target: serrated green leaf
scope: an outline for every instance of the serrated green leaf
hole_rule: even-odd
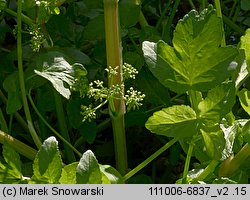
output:
[[[18,74],[17,72],[14,72],[5,79],[3,83],[3,86],[6,92],[8,93],[7,106],[6,110],[8,114],[12,114],[18,111],[22,106],[22,101],[20,91],[19,81]]]
[[[189,90],[207,91],[224,81],[230,74],[228,67],[238,53],[237,49],[230,46],[224,47],[220,47],[223,33],[221,18],[217,17],[215,10],[210,7],[199,14],[195,11],[192,11],[181,20],[177,24],[174,34],[173,43],[173,48],[161,40],[157,43],[147,42],[149,41],[143,42],[143,48],[144,56],[151,72],[154,74],[163,85],[178,93],[183,93]]]
[[[3,147],[3,156],[5,161],[8,165],[10,168],[7,173],[18,179],[20,179],[22,178],[21,165],[22,165],[19,154],[5,141]]]
[[[36,62],[37,67],[38,69],[33,71],[37,74],[41,76],[50,81],[55,89],[63,96],[68,99],[69,99],[71,93],[69,87],[73,86],[76,80],[76,76],[85,76],[87,73],[85,68],[81,65],[70,65],[66,60],[65,55],[59,52],[53,51],[40,55]],[[66,83],[68,86],[67,88],[65,85]]]
[[[241,44],[240,48],[243,49],[244,49],[245,53],[246,60],[248,71],[250,71],[250,28],[246,30],[245,35],[241,37]]]
[[[108,165],[99,165],[100,167],[100,169],[102,173],[102,183],[110,184],[108,183],[115,184],[119,184],[124,183],[122,179],[122,177],[120,173],[114,168]]]
[[[59,179],[59,183],[62,184],[76,184],[76,169],[78,165],[78,162],[75,162],[65,166],[62,170],[61,178]]]
[[[82,156],[76,170],[76,182],[79,184],[100,184],[102,181],[102,176],[98,162],[92,151],[88,150]]]
[[[220,160],[222,157],[222,153],[224,149],[225,145],[225,141],[224,137],[223,132],[224,131],[220,130],[216,132],[208,132],[201,129],[201,131],[205,145],[206,149],[206,151],[209,157],[213,160]]]
[[[178,105],[167,108],[165,108],[161,110],[156,112],[150,117],[146,123],[145,127],[153,133],[170,137],[175,137],[179,139],[187,137],[191,137],[196,133],[197,125],[198,121],[197,120],[195,111],[190,107],[185,105]]]
[[[250,91],[244,88],[240,91],[239,91],[237,95],[238,95],[240,102],[240,103],[242,107],[248,114],[249,116],[250,114]]]
[[[62,170],[62,162],[60,153],[58,147],[58,143],[55,137],[49,137],[49,138],[45,140],[41,147],[36,156],[33,164],[33,168],[34,176],[32,177],[32,181],[36,183],[43,183],[41,182],[48,183],[58,183]]]
[[[233,84],[231,83],[227,83],[229,84],[223,84],[216,87],[209,91],[206,98],[202,101],[200,102],[198,106],[199,112],[199,117],[205,125],[212,125],[219,122],[226,114],[230,112],[234,104],[235,100],[235,89]]]

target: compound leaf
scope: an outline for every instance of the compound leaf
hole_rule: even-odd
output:
[[[230,46],[224,47],[220,47],[223,33],[221,19],[216,14],[215,10],[211,6],[200,14],[193,10],[178,22],[174,34],[173,43],[173,47],[162,41],[156,43],[145,41],[143,44],[143,48],[144,56],[151,72],[154,74],[163,85],[178,93],[183,93],[189,90],[208,91],[228,78],[230,74],[230,68],[228,69],[229,65],[238,53],[237,49]]]

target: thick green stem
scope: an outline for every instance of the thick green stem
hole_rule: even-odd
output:
[[[22,11],[22,1],[20,0],[18,0],[17,19],[17,25],[18,29],[17,34],[17,53],[18,65],[19,77],[19,81],[21,92],[24,110],[28,126],[29,130],[30,133],[37,147],[38,147],[39,149],[42,144],[34,128],[30,112],[27,100],[26,95],[25,85],[23,68],[22,57],[22,33],[21,35],[22,27],[22,17],[21,19]]]
[[[123,178],[124,182],[125,181],[127,180],[133,176],[142,169],[146,166],[161,154],[164,152],[176,142],[179,141],[175,138],[173,139],[167,143],[162,147],[150,156],[140,164],[132,170],[126,174]]]
[[[70,139],[68,131],[67,125],[63,108],[62,100],[60,94],[56,91],[54,89],[54,96],[56,107],[57,116],[58,120],[59,126],[60,131],[64,139],[65,138],[70,144]],[[70,163],[74,162],[76,160],[75,157],[75,156],[72,150],[68,145],[64,143],[64,147],[67,160]]]
[[[126,137],[124,128],[125,126],[124,121],[124,117],[125,116],[121,115],[116,117],[111,117],[112,119],[112,125],[114,137],[114,143],[116,162],[116,167],[119,172],[123,175],[128,171],[127,156],[126,141]]]
[[[9,135],[0,130],[0,143],[4,144],[4,141],[6,141],[19,153],[28,158],[32,160],[34,160],[37,153],[38,152],[34,149],[25,144]]]
[[[250,155],[250,146],[249,144],[245,144],[241,150],[234,156],[232,156],[225,160],[221,165],[219,172],[219,176],[222,177],[229,177],[235,172],[239,169],[239,168],[246,160]]]
[[[107,65],[114,69],[118,66],[117,74],[109,78],[108,83],[109,81],[109,87],[112,87],[112,85],[122,85],[123,81],[122,70],[122,51],[120,31],[120,27],[118,11],[118,0],[104,0],[104,7],[105,27],[106,43]],[[112,123],[113,130],[115,151],[116,159],[116,166],[118,171],[123,175],[127,172],[127,159],[126,140],[124,120],[125,108],[125,104],[122,95],[118,95],[116,99],[110,99],[109,104],[109,111]]]

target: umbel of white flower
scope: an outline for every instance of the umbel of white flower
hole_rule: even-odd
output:
[[[97,107],[92,104],[91,104],[87,106],[83,105],[81,107],[82,111],[81,113],[83,116],[83,121],[87,121],[85,120],[91,121],[91,120],[96,118],[96,111],[106,104],[107,104],[110,99],[113,99],[118,97],[123,99],[125,101],[127,108],[128,111],[132,109],[138,109],[141,105],[142,107],[142,102],[145,97],[145,95],[131,87],[124,94],[124,83],[115,85],[112,85],[110,88],[103,86],[103,81],[97,80],[95,80],[89,84],[89,88],[87,94],[88,97],[94,99],[96,104],[98,102]],[[131,78],[131,79],[135,79],[135,77],[138,73],[138,71],[133,67],[130,64],[124,63],[123,68],[123,79],[125,80]],[[105,69],[108,73],[108,76],[111,77],[117,74],[118,67],[113,68],[109,66]]]

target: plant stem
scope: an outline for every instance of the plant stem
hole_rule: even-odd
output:
[[[215,0],[215,4],[217,15],[217,16],[221,18],[222,22],[223,38],[222,36],[221,46],[224,47],[226,46],[225,34],[224,29],[223,20],[221,8],[220,0]]]
[[[232,17],[235,10],[235,8],[238,2],[238,0],[237,0],[235,1],[234,1],[233,5],[230,10],[229,18],[231,18]]]
[[[83,155],[72,145],[53,128],[44,118],[35,105],[32,99],[30,93],[29,96],[28,95],[30,102],[30,103],[32,106],[34,110],[38,116],[47,127],[60,139],[67,145],[80,157]]]
[[[207,4],[206,0],[202,0],[202,9],[203,11],[206,7],[206,2]]]
[[[68,131],[67,125],[63,108],[62,100],[60,95],[57,91],[53,90],[54,92],[54,96],[56,108],[57,115],[59,126],[59,128],[63,138],[70,143],[70,139]],[[64,147],[67,161],[70,163],[74,162],[76,160],[75,157],[75,156],[72,150],[68,145],[64,143]]]
[[[178,7],[180,3],[180,0],[175,0],[174,3],[173,8],[167,23],[166,28],[165,30],[164,28],[164,31],[162,35],[162,37],[165,42],[169,42],[170,38],[171,38],[170,35],[171,30],[174,18],[175,15]]]
[[[145,160],[140,164],[132,170],[126,174],[123,178],[124,182],[125,181],[127,180],[133,176],[142,169],[146,166],[156,158],[170,147],[176,142],[179,141],[175,138],[173,139],[167,143],[154,153]]]
[[[5,140],[18,152],[24,156],[32,160],[34,160],[35,156],[36,156],[37,152],[36,150],[32,148],[18,140],[7,134],[0,130],[0,143],[4,144],[4,140]]]
[[[30,132],[29,131],[27,124],[20,114],[17,112],[14,114],[18,122],[26,132]],[[0,98],[3,102],[6,106],[7,104],[7,99],[3,93],[1,89],[0,91]]]
[[[192,0],[188,0],[189,3],[192,9],[195,9],[195,6]]]
[[[33,26],[34,25],[34,21],[27,16],[21,13],[21,19],[22,21],[30,26]],[[4,11],[9,14],[15,17],[19,16],[18,15],[16,12],[8,8],[5,8]]]
[[[205,179],[207,176],[215,171],[215,169],[219,163],[219,161],[217,160],[212,160],[209,164],[204,170],[201,174],[199,174],[195,180],[197,181],[201,181]]]
[[[187,175],[189,170],[190,160],[191,162],[192,153],[194,146],[194,145],[191,140],[191,144],[190,142],[189,147],[186,159],[183,173],[182,184],[185,184],[186,182]]]
[[[170,6],[172,1],[170,0],[169,0],[167,4],[164,8],[163,12],[162,12],[160,17],[158,21],[157,20],[156,29],[157,31],[162,23],[163,19],[167,12]]]
[[[1,130],[7,133],[9,132],[7,124],[5,119],[1,108],[0,109],[0,120]]]
[[[202,96],[201,92],[192,90],[189,90],[188,93],[189,99],[191,106],[195,111],[197,114],[198,112],[198,106],[201,100],[202,100]],[[189,147],[185,163],[183,174],[182,183],[185,184],[186,182],[187,175],[189,170],[189,167],[191,159],[194,146],[192,139],[191,140],[189,146]]]
[[[142,11],[140,11],[139,20],[140,26],[143,27],[149,26],[149,25]]]
[[[107,66],[112,66],[110,67],[115,68],[118,66],[117,74],[109,78],[108,83],[109,81],[109,87],[112,87],[112,85],[122,85],[123,81],[122,70],[122,51],[120,31],[120,27],[118,11],[118,0],[104,0],[104,10],[105,24],[106,46],[107,62]],[[121,95],[116,98],[109,101],[109,111],[112,123],[114,139],[115,154],[116,160],[116,167],[119,172],[123,175],[127,172],[127,155],[126,144],[125,125],[124,120],[125,108],[125,104],[123,99]]]
[[[17,28],[18,26],[17,35],[17,56],[18,62],[19,80],[20,86],[23,104],[25,114],[29,130],[30,133],[37,147],[38,147],[39,149],[42,144],[34,128],[30,112],[27,100],[26,95],[25,85],[23,68],[22,57],[22,33],[21,35],[22,27],[22,21],[21,17],[22,13],[22,1],[20,0],[18,0],[17,19]]]
[[[242,148],[234,157],[230,157],[224,161],[223,162],[221,165],[219,172],[219,176],[222,177],[229,177],[235,172],[239,169],[239,168],[246,160],[250,155],[250,146],[247,142]]]
[[[234,23],[234,22],[224,15],[223,14],[223,19],[225,23],[226,24],[232,29],[239,33],[240,35],[244,35],[245,34],[245,30],[241,28],[241,27]]]

